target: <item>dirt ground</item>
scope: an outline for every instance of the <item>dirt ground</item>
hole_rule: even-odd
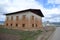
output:
[[[14,35],[10,34],[0,33],[0,40],[20,40],[20,36],[18,35]]]

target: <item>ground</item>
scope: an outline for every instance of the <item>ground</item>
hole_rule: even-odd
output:
[[[10,29],[2,28],[0,28],[0,40],[35,40],[36,37],[41,34],[42,31],[41,30],[33,31],[23,31]]]
[[[21,37],[18,35],[7,34],[5,33],[0,33],[0,40],[20,40]]]
[[[54,27],[46,27],[48,28],[47,31],[45,27],[44,31],[39,30],[35,31],[23,31],[10,29],[3,28],[3,26],[0,26],[0,40],[47,40],[48,38],[52,33],[55,29]]]
[[[52,34],[53,34],[56,29],[55,27],[51,26],[49,26],[49,28],[48,26],[46,30],[46,26],[44,32],[40,33],[42,34],[37,37],[37,40],[48,40]]]

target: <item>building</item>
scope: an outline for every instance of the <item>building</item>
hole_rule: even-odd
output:
[[[42,22],[42,17],[44,17],[40,9],[28,9],[24,10],[16,12],[5,14],[6,15],[5,28],[12,29],[27,30],[39,30],[43,27]]]

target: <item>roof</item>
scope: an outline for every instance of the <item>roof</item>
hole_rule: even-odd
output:
[[[10,13],[4,15],[11,15],[20,13],[29,11],[34,13],[42,17],[44,17],[44,16],[41,11],[40,9],[28,9],[24,10],[11,13]]]

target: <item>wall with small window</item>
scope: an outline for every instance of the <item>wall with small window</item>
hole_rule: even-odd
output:
[[[7,20],[11,20],[12,21],[6,22],[6,23],[8,23],[8,24],[6,24],[8,26],[8,24],[9,24],[9,26],[15,26],[16,28],[22,27],[24,30],[25,28],[28,29],[29,28],[29,29],[36,28],[39,26],[40,27],[40,23],[39,22],[42,22],[42,18],[39,16],[31,12],[23,12],[23,13],[18,13],[13,15],[13,14],[12,15],[9,15],[7,16],[8,18]],[[27,19],[26,21],[25,19]],[[40,20],[38,21],[38,20]],[[9,22],[11,22],[9,23]],[[12,23],[10,24],[10,23]],[[32,20],[33,20],[33,21]],[[40,21],[41,20],[41,21]]]
[[[17,15],[18,16],[20,21],[20,19],[22,19],[23,14],[26,18],[29,18],[30,13],[29,15],[30,12],[24,12],[22,13],[21,13],[9,15],[8,14],[7,18],[8,16],[10,21],[12,16],[13,16],[13,20],[16,20]],[[25,15],[26,15],[27,16],[25,16]],[[18,19],[18,18],[17,17],[17,19]]]
[[[19,16],[16,16],[16,21],[20,20],[19,19]]]
[[[25,19],[25,17],[30,20],[30,17],[34,16],[34,18],[36,18],[40,20],[42,19],[42,18],[34,13],[30,12],[22,12],[24,13],[20,13],[11,15],[6,16],[8,17],[8,20],[11,20],[11,16],[13,20],[16,20],[16,16],[18,20],[19,18],[19,20],[23,18],[22,17],[23,15]]]

